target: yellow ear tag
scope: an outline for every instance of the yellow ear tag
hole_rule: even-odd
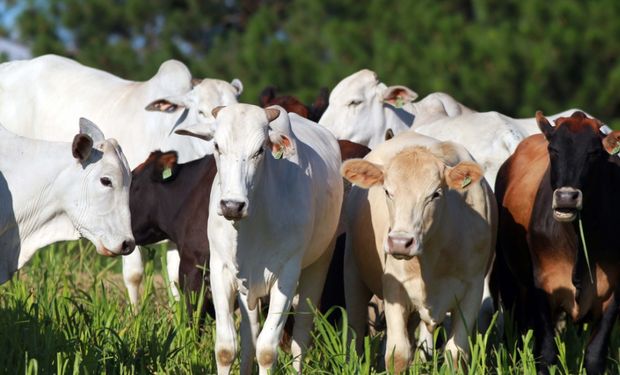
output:
[[[615,155],[619,153],[620,151],[620,143],[619,143],[612,149],[611,154],[611,155]]]
[[[162,179],[165,180],[170,177],[172,176],[172,172],[171,168],[167,167],[162,171]]]
[[[472,182],[472,178],[469,176],[467,176],[463,179],[461,188],[464,188],[468,186]]]
[[[397,96],[395,103],[395,107],[398,108],[402,108],[404,106],[405,102],[402,96]]]
[[[281,159],[283,156],[283,148],[280,148],[276,151],[272,151],[272,156],[276,159]]]

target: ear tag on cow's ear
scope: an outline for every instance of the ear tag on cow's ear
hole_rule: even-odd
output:
[[[404,106],[405,102],[402,96],[398,95],[395,102],[395,107],[398,108],[402,108]]]
[[[281,159],[283,156],[284,150],[285,149],[281,147],[276,150],[272,150],[272,156],[276,159]]]
[[[162,179],[165,180],[171,177],[172,175],[172,171],[170,167],[166,167],[162,172]]]
[[[461,188],[466,188],[472,182],[472,178],[469,176],[467,176],[463,179]]]

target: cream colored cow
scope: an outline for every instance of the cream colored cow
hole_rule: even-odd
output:
[[[453,321],[446,347],[456,362],[460,352],[466,359],[468,352],[468,335],[474,327],[481,302],[485,274],[490,264],[494,244],[497,212],[494,198],[481,169],[462,146],[447,142],[443,143],[415,133],[404,133],[378,147],[364,159],[353,159],[343,163],[342,175],[356,185],[347,199],[346,207],[349,223],[345,261],[349,268],[345,276],[345,289],[348,313],[353,327],[362,338],[366,322],[366,306],[372,293],[384,299],[387,324],[386,366],[393,363],[396,373],[405,370],[412,356],[411,341],[408,331],[416,328],[418,315],[431,332],[451,311]]]

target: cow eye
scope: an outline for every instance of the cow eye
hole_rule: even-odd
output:
[[[346,105],[351,106],[356,106],[362,103],[362,101],[360,100],[352,100]]]
[[[441,190],[437,189],[439,190],[437,190],[432,194],[431,199],[434,200],[440,197],[441,195]]]
[[[100,183],[104,186],[108,187],[112,187],[112,181],[107,177],[101,177],[100,179]]]
[[[215,151],[219,153],[219,147],[217,143],[214,143],[214,147]]]
[[[198,111],[199,115],[200,115],[204,117],[206,117],[205,113],[201,110]]]
[[[252,157],[253,158],[255,159],[262,155],[264,151],[264,150],[262,147],[258,149]]]

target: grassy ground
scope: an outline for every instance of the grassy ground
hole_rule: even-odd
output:
[[[204,332],[200,332],[186,313],[184,304],[174,303],[165,287],[167,275],[159,276],[165,255],[162,249],[151,249],[146,255],[146,276],[140,312],[134,315],[129,308],[120,271],[121,259],[107,259],[96,254],[93,247],[85,241],[77,243],[51,246],[39,252],[30,263],[9,282],[0,288],[0,372],[14,374],[57,374],[136,373],[208,374],[216,372],[213,350],[214,321],[208,320]],[[500,342],[496,332],[473,337],[471,361],[456,369],[446,364],[438,351],[426,362],[421,361],[417,353],[410,374],[492,373],[503,374],[535,374],[531,332],[523,338],[525,345],[517,344],[515,333],[507,332],[507,342]],[[353,374],[382,373],[377,368],[381,336],[366,337],[364,354],[359,357],[352,351],[351,332],[336,329],[317,316],[315,332],[315,345],[306,360],[304,373],[323,374]],[[588,327],[577,328],[569,324],[556,338],[560,353],[559,365],[551,371],[558,374],[580,374]],[[608,368],[609,373],[619,373],[620,333],[617,326],[613,335]],[[282,352],[276,374],[292,374],[291,357]],[[441,330],[434,335],[443,335]]]

